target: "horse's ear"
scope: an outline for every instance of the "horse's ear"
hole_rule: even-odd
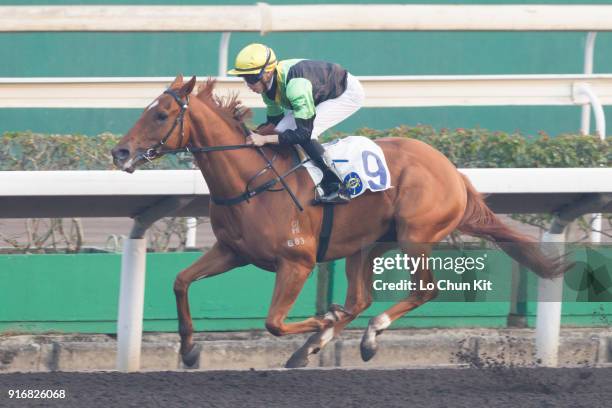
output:
[[[171,89],[177,88],[182,86],[183,84],[183,75],[179,73],[174,80],[170,86]]]
[[[195,86],[196,82],[196,76],[192,76],[192,78],[186,83],[181,87],[180,92],[183,96],[190,95],[193,90]]]

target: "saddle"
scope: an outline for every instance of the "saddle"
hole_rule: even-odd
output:
[[[382,149],[370,139],[360,136],[349,136],[342,139],[338,139],[323,145],[332,159],[334,165],[343,179],[351,198],[357,197],[367,191],[383,191],[391,187],[390,182],[390,175]],[[322,171],[313,163],[306,161],[307,156],[301,147],[296,145],[295,150],[303,165],[308,171],[315,185],[319,185],[323,177]]]

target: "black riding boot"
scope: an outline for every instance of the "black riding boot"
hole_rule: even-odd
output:
[[[312,139],[310,141],[302,144],[301,145],[312,161],[323,173],[323,178],[320,185],[323,191],[315,200],[317,203],[328,204],[326,203],[340,204],[350,202],[350,196],[341,178],[331,160],[325,151],[324,147],[316,140]]]

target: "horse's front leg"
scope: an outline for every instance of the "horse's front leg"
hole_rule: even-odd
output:
[[[190,266],[178,274],[174,284],[174,290],[176,298],[179,327],[179,332],[181,339],[180,353],[184,364],[189,367],[193,366],[196,362],[199,355],[199,348],[194,346],[192,338],[193,330],[192,318],[191,318],[188,299],[188,288],[193,281],[221,274],[235,268],[246,264],[235,253],[218,242],[210,250]]]
[[[361,313],[370,306],[372,299],[371,291],[373,263],[375,258],[383,254],[389,249],[388,245],[379,245],[370,249],[366,257],[363,253],[363,249],[346,258],[346,274],[348,286],[344,307],[333,304],[323,318],[334,323],[332,326],[312,335],[290,358],[286,363],[285,367],[290,368],[304,367],[308,364],[310,356],[317,353],[324,347]]]
[[[291,323],[285,323],[285,319],[303,287],[305,282],[314,266],[315,263],[283,261],[277,270],[274,290],[271,303],[265,325],[268,331],[275,336],[281,336],[300,333],[320,331],[330,326],[333,322],[327,320],[322,317],[312,317],[299,322]]]

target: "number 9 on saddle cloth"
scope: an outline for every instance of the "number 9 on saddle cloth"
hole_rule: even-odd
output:
[[[304,163],[318,190],[323,188],[321,183],[326,175],[315,160],[327,160],[326,167],[331,169],[335,174],[326,176],[343,182],[346,193],[352,198],[363,194],[366,190],[375,191],[383,191],[391,187],[389,170],[382,149],[370,139],[360,136],[349,136],[323,145],[323,147],[317,143],[310,143],[303,146],[304,150],[312,160]],[[318,195],[327,192],[318,191]]]

